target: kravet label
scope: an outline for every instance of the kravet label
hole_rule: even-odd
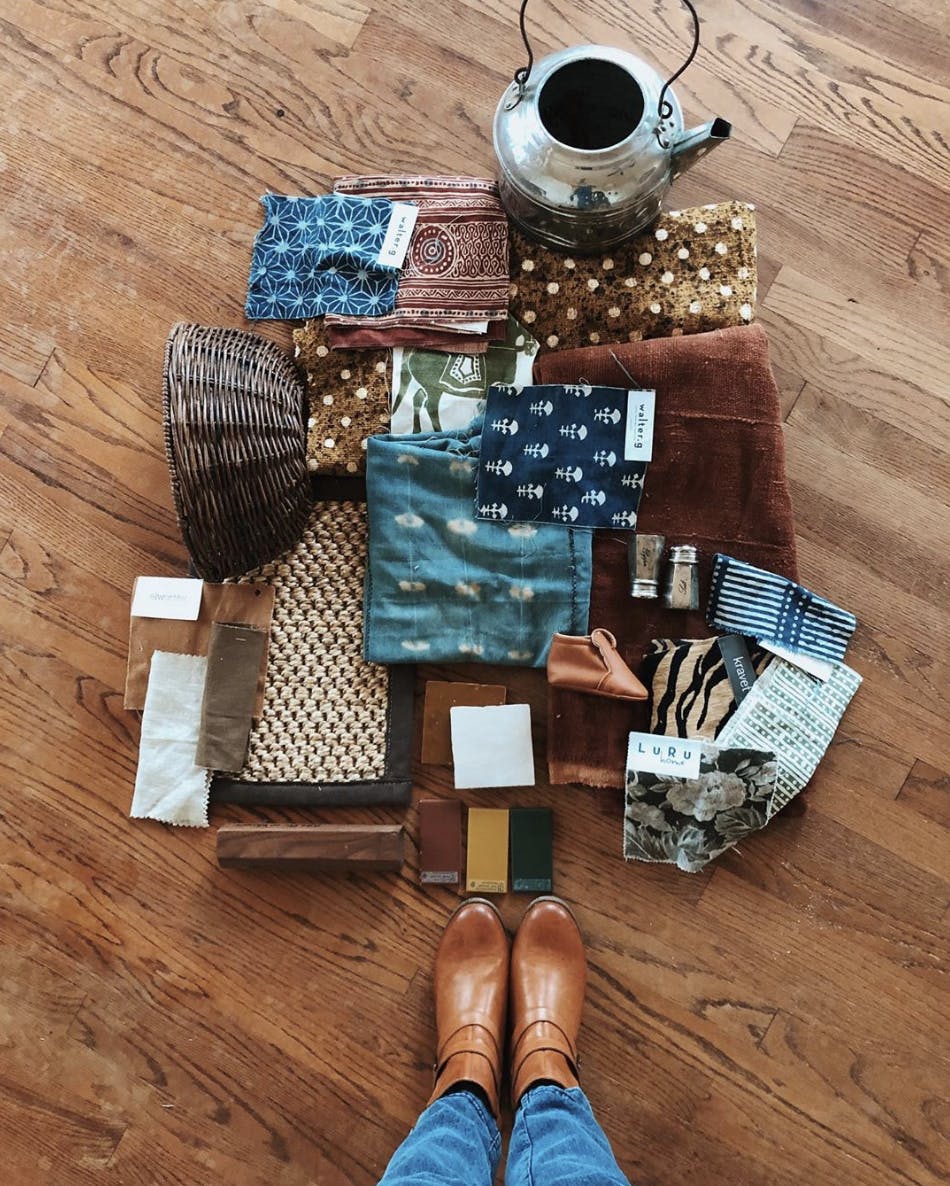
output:
[[[736,704],[740,704],[750,691],[757,678],[745,640],[742,636],[733,634],[720,637],[719,646]]]
[[[203,581],[199,579],[139,576],[136,580],[132,601],[131,616],[138,617],[193,621],[199,618]]]
[[[814,657],[794,652],[774,643],[763,640],[758,640],[763,648],[793,664],[824,683],[831,675],[835,665],[831,662]]]
[[[410,203],[394,202],[390,220],[383,243],[378,256],[378,263],[401,269],[406,256],[418,215],[418,205]]]
[[[701,743],[680,738],[645,733],[631,732],[629,736],[627,767],[633,771],[688,778],[697,778],[699,774]]]
[[[624,456],[624,460],[647,462],[652,461],[655,403],[655,390],[629,390],[628,396]]]

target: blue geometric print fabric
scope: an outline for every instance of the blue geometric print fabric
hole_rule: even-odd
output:
[[[741,634],[784,647],[796,653],[832,661],[841,661],[858,622],[854,615],[788,579],[723,554],[716,554],[714,561],[706,619],[709,625],[719,630]]]
[[[579,527],[634,529],[647,464],[624,460],[628,390],[579,384],[567,386],[559,384],[524,386],[497,384],[489,389],[484,421],[477,491],[477,517],[491,521],[547,522]]]
[[[377,262],[393,208],[391,200],[334,194],[311,198],[265,194],[261,200],[265,213],[265,224],[256,236],[249,280],[246,310],[249,319],[299,319],[330,313],[376,316],[391,312],[395,304],[400,270]]]
[[[592,565],[592,533],[547,525],[484,523],[473,517],[481,422],[479,417],[466,429],[405,436],[373,436],[368,439],[366,476],[369,537],[364,624],[365,658],[375,663],[436,662],[476,662],[543,667],[554,632],[584,635],[587,631]]]

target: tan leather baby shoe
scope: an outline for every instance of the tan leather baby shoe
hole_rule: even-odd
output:
[[[547,663],[547,678],[551,685],[600,696],[630,701],[644,701],[650,696],[648,690],[631,670],[618,652],[616,638],[606,629],[594,629],[589,636],[571,636],[558,633],[554,635]]]

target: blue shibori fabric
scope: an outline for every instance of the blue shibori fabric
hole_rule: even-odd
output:
[[[261,200],[265,213],[265,224],[256,236],[248,286],[246,312],[249,319],[300,319],[328,313],[375,316],[393,311],[399,282],[399,269],[377,262],[393,208],[391,200],[335,194],[313,197],[295,197],[267,194]]]
[[[580,383],[573,385],[551,384],[527,386],[495,384],[488,391],[477,484],[477,517],[494,521],[545,522],[592,528],[635,529],[647,464],[624,459],[628,390]]]
[[[706,620],[709,625],[719,630],[750,636],[758,640],[782,646],[793,652],[824,660],[841,661],[858,623],[854,615],[788,579],[723,554],[717,554],[714,559]]]
[[[368,439],[366,477],[369,535],[364,624],[364,655],[369,662],[478,662],[539,667],[545,664],[553,633],[587,634],[592,564],[591,532],[549,525],[480,522],[473,516],[481,426],[481,417],[465,429],[404,436],[373,436]]]

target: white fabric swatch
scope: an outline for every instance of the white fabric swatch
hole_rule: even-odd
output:
[[[211,772],[195,764],[207,663],[207,657],[156,651],[152,656],[142,722],[139,761],[130,816],[134,818],[147,818],[178,825],[208,827],[208,801]]]
[[[450,709],[451,737],[456,788],[486,788],[536,785],[532,743],[530,706],[526,704],[481,707],[455,706]]]

